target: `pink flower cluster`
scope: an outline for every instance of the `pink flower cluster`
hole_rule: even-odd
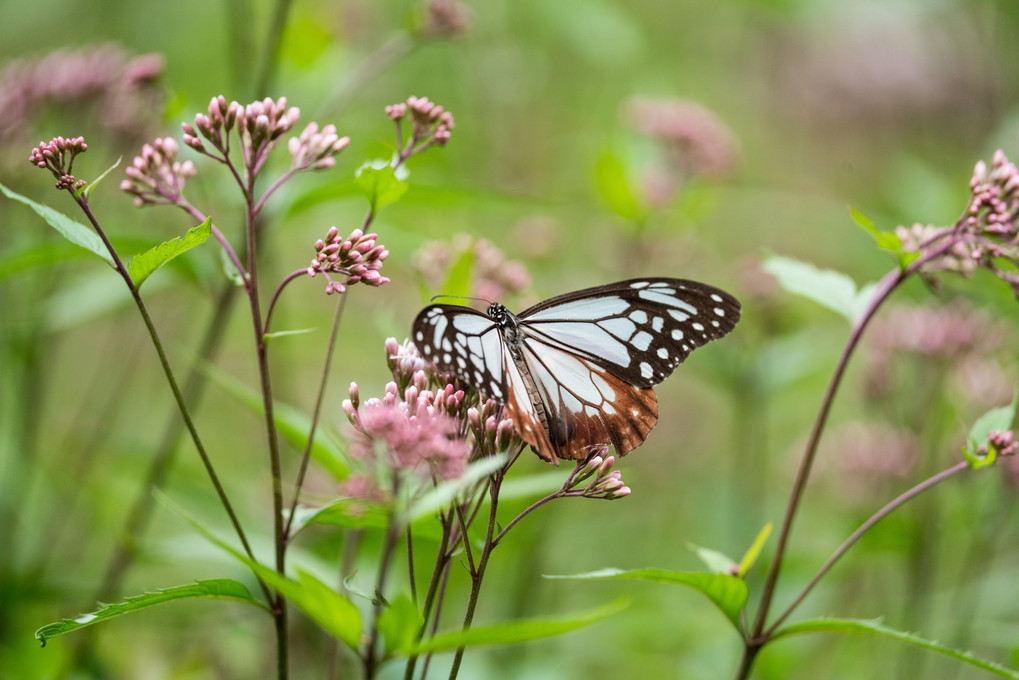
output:
[[[426,97],[411,96],[406,101],[385,107],[385,113],[397,124],[399,155],[402,160],[421,152],[433,145],[444,146],[449,140],[455,124],[452,114],[443,107],[432,102]],[[411,126],[411,134],[405,145],[402,140],[402,122],[409,115]]]
[[[324,240],[320,238],[315,244],[316,255],[307,269],[308,275],[313,277],[321,273],[327,278],[326,294],[344,293],[347,286],[361,282],[378,287],[391,280],[379,273],[389,252],[385,247],[376,243],[377,234],[372,233],[366,234],[360,229],[355,229],[347,238],[341,238],[335,226],[330,228]],[[334,280],[330,274],[341,274],[344,280]]]
[[[211,99],[207,114],[197,114],[193,124],[183,123],[184,143],[202,153],[223,162],[227,160],[230,149],[230,134],[235,128],[239,139],[245,167],[251,175],[257,174],[271,151],[275,148],[284,134],[290,131],[301,115],[298,107],[288,107],[286,97],[281,97],[275,101],[269,98],[243,106],[235,101],[229,102],[221,95]],[[336,129],[323,129],[321,133],[310,125],[298,138],[297,146],[290,152],[295,153],[295,165],[299,154],[304,164],[300,169],[307,167],[329,167],[323,162],[326,157],[343,149],[350,141],[345,138],[333,138]],[[209,151],[201,137],[211,145],[215,152]]]
[[[81,136],[73,138],[54,137],[50,142],[41,142],[31,151],[29,161],[40,168],[48,169],[57,179],[56,188],[61,190],[79,186],[85,180],[76,180],[72,173],[74,159],[77,155],[86,151],[88,147]]]
[[[1019,297],[1019,222],[1019,171],[999,149],[993,155],[990,165],[982,161],[976,164],[970,183],[971,195],[964,215],[953,227],[943,228],[914,226],[910,231],[900,226],[896,231],[906,248],[928,257],[922,267],[922,271],[950,270],[969,275],[977,266],[986,269],[1007,283]]]
[[[187,180],[196,174],[195,166],[190,160],[182,162],[177,160],[178,144],[172,137],[154,139],[152,144],[145,144],[142,149],[142,154],[135,157],[131,165],[125,171],[129,179],[121,181],[120,189],[135,196],[134,202],[137,207],[147,204],[176,204],[180,199]]]
[[[995,430],[988,433],[988,441],[996,450],[998,456],[1012,456],[1019,452],[1019,443],[1015,439],[1014,431],[1010,430],[1006,431]]]
[[[386,385],[383,399],[368,399],[359,409],[357,384],[351,384],[349,399],[343,401],[343,408],[357,433],[351,443],[350,454],[354,459],[390,468],[395,471],[409,471],[426,478],[454,479],[462,474],[467,464],[469,449],[466,439],[458,436],[457,421],[453,415],[459,410],[464,397],[463,391],[454,391],[451,385],[441,391],[420,390],[415,386],[409,386],[401,396],[394,381]]]
[[[320,131],[317,123],[311,121],[298,137],[291,138],[288,143],[288,149],[293,159],[293,169],[325,169],[335,166],[335,155],[348,146],[351,140],[347,136],[339,137],[334,125],[328,123]]]

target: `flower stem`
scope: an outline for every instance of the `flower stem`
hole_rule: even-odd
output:
[[[253,553],[238,518],[220,481],[197,430],[153,322],[139,291],[123,262],[102,228],[85,198],[79,197],[74,199],[100,237],[115,263],[116,269],[125,282],[139,311],[153,344],[185,425],[194,443],[208,475],[247,555],[254,560]]]
[[[288,541],[292,529],[295,511],[299,500],[301,490],[308,466],[323,402],[325,390],[330,372],[331,363],[335,348],[338,330],[345,306],[346,294],[342,293],[336,305],[325,358],[317,392],[307,439],[303,453],[298,473],[294,484],[295,489],[283,535]]]
[[[921,493],[950,477],[969,468],[969,463],[964,460],[921,482],[892,500],[869,518],[841,544],[823,565],[803,590],[771,626],[765,634],[766,638],[772,637],[779,626],[805,598],[849,548],[859,540],[865,533],[882,519],[893,511]]]
[[[373,680],[377,673],[379,661],[376,652],[378,640],[378,624],[384,601],[383,593],[395,547],[401,532],[395,508],[390,513],[374,595],[374,603],[372,621],[364,658],[365,680]],[[394,498],[398,491],[394,482]]]

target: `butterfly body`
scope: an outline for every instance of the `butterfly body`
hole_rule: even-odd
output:
[[[499,303],[490,304],[486,314],[461,306],[435,304],[422,311],[414,322],[413,339],[422,355],[441,371],[453,374],[486,397],[505,405],[521,437],[545,460],[584,459],[593,447],[611,444],[621,456],[641,444],[658,420],[657,399],[651,387],[665,379],[694,348],[730,332],[740,317],[740,304],[731,295],[705,284],[680,279],[650,278],[630,280],[566,294],[541,302],[516,316]]]

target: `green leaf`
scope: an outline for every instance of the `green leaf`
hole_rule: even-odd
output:
[[[992,409],[988,411],[975,421],[967,437],[967,443],[963,448],[963,455],[973,468],[978,468],[995,463],[997,453],[987,440],[990,432],[995,430],[1004,431],[1011,429],[1016,416],[1017,404],[1019,404],[1019,389],[1018,387],[1009,405]],[[981,456],[978,449],[987,444],[988,452],[986,456]]]
[[[378,629],[384,640],[387,656],[395,654],[407,654],[413,648],[417,634],[424,624],[424,619],[417,607],[407,594],[402,593],[395,598],[391,600],[379,615],[378,624]]]
[[[650,568],[633,570],[624,570],[608,568],[597,571],[572,575],[545,576],[548,578],[590,580],[601,580],[618,579],[639,580],[687,586],[700,592],[711,600],[734,626],[739,630],[739,615],[746,603],[748,595],[747,584],[741,579],[725,574],[701,572],[681,572]]]
[[[866,308],[873,294],[875,284],[868,284],[858,291],[855,282],[844,274],[830,270],[820,270],[810,264],[791,258],[770,254],[765,257],[763,268],[775,277],[782,288],[788,292],[808,298],[838,313],[851,322],[855,322]]]
[[[188,231],[184,236],[175,238],[160,244],[143,253],[134,256],[128,265],[128,271],[136,287],[140,287],[149,276],[167,262],[181,254],[205,242],[211,235],[211,218],[207,218],[204,222]]]
[[[910,645],[943,654],[1001,677],[1019,680],[1019,672],[1005,667],[997,663],[983,660],[966,651],[957,650],[923,638],[917,635],[896,630],[885,626],[877,620],[819,618],[804,621],[784,627],[775,633],[773,639],[806,633],[829,632],[880,636]]]
[[[442,482],[430,491],[413,502],[407,510],[404,520],[408,522],[412,522],[417,519],[434,514],[447,506],[458,494],[472,486],[479,481],[487,477],[505,464],[507,457],[503,452],[482,459],[471,464],[461,477]]]
[[[449,270],[445,281],[439,293],[446,295],[464,297],[471,293],[471,279],[475,258],[474,242],[461,253]]]
[[[317,429],[311,452],[311,458],[324,467],[338,480],[346,479],[349,475],[349,468],[343,442],[320,423]],[[310,416],[296,408],[276,400],[273,407],[274,413],[274,422],[279,433],[292,447],[299,451],[303,451],[311,424]],[[210,379],[218,385],[228,394],[260,416],[264,414],[264,404],[261,394],[234,377],[210,364],[204,363],[202,369]]]
[[[903,249],[903,244],[899,236],[893,232],[883,232],[877,229],[872,220],[855,208],[850,205],[850,212],[853,220],[873,237],[878,247],[894,254],[899,264],[900,268],[905,269],[914,260],[921,254],[914,251],[907,251]]]
[[[220,247],[217,251],[219,254],[220,262],[224,273],[229,281],[238,287],[244,285],[244,279],[225,249]]]
[[[729,574],[736,564],[735,560],[721,552],[689,543],[688,546],[709,569],[714,573]]]
[[[407,183],[400,179],[389,161],[377,160],[365,164],[355,172],[355,186],[369,201],[373,216],[384,207],[398,200],[405,194],[409,187]]]
[[[761,530],[740,561],[738,573],[739,577],[744,577],[759,557],[761,551],[771,533],[773,526],[773,522],[768,522]]]
[[[329,633],[356,650],[360,642],[361,628],[360,612],[354,604],[310,573],[300,570],[296,581],[250,558],[216,536],[188,514],[166,495],[156,491],[157,500],[175,514],[185,520],[209,541],[249,567],[262,582],[281,593],[287,600],[300,609]]]
[[[318,327],[312,327],[310,328],[287,330],[267,333],[263,336],[265,340],[281,337],[296,335],[300,335],[312,333],[317,331]]]
[[[499,490],[499,501],[544,497],[560,489],[566,479],[566,474],[560,471],[555,471],[510,478],[503,481]]]
[[[343,528],[352,528],[374,530],[382,530],[388,526],[389,514],[387,509],[376,504],[371,504],[363,499],[340,498],[319,509],[300,505],[295,511],[293,534],[296,534],[309,526],[320,524],[335,526]],[[431,517],[426,517],[412,525],[412,536],[437,541],[441,536],[441,530]]]
[[[9,189],[0,183],[0,191],[9,198],[20,202],[30,207],[55,229],[69,241],[99,256],[112,266],[115,266],[112,257],[100,237],[90,228],[73,220],[65,215],[54,209],[36,202]]]
[[[125,614],[173,601],[185,599],[203,598],[235,600],[258,606],[268,611],[264,604],[254,598],[243,583],[230,579],[197,580],[191,584],[185,584],[125,598],[124,602],[103,605],[97,610],[74,619],[67,619],[41,627],[34,634],[44,647],[49,639],[70,632]]]
[[[463,647],[497,644],[512,644],[555,636],[597,623],[625,609],[629,604],[628,600],[622,599],[615,602],[566,617],[550,618],[537,618],[490,625],[462,631],[439,634],[421,642],[412,648],[413,655],[455,649]]]
[[[117,161],[94,180],[75,191],[74,195],[76,198],[84,194],[85,198],[87,199],[93,190],[109,173],[120,165],[123,157],[121,156]]]
[[[607,148],[598,157],[595,164],[595,183],[599,194],[609,208],[618,215],[628,220],[639,223],[643,221],[645,217],[644,211],[638,202],[628,180],[624,166],[617,154],[611,149]]]

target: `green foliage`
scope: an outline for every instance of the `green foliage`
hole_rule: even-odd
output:
[[[399,177],[397,171],[386,160],[377,160],[365,164],[355,172],[355,186],[369,202],[372,215],[377,214],[382,208],[399,200],[408,191],[409,185]]]
[[[311,458],[326,469],[338,480],[346,479],[350,470],[344,443],[320,423],[311,449]],[[289,405],[276,401],[273,405],[274,421],[280,435],[298,451],[303,451],[311,428],[311,416]],[[261,394],[227,373],[209,364],[203,364],[202,369],[212,381],[221,387],[225,392],[252,411],[260,415],[264,415],[264,404]]]
[[[420,654],[483,645],[515,644],[559,635],[597,623],[625,609],[630,604],[626,599],[621,600],[566,617],[548,618],[536,618],[477,627],[464,631],[441,633],[423,641],[411,649],[414,654]]]
[[[457,259],[449,269],[446,279],[440,290],[435,292],[445,295],[464,297],[469,295],[471,291],[472,274],[475,260],[475,251],[473,247],[469,247],[461,253]]]
[[[458,478],[441,482],[426,494],[412,502],[405,515],[404,522],[412,522],[418,519],[432,515],[446,507],[462,492],[473,486],[503,466],[507,459],[506,454],[500,453],[472,463],[463,474]]]
[[[408,654],[413,647],[418,632],[424,624],[423,616],[408,594],[402,593],[387,603],[380,614],[378,622],[378,630],[383,637],[387,656],[398,654]]]
[[[784,627],[776,632],[773,639],[777,639],[805,633],[831,632],[885,637],[912,646],[943,654],[1001,677],[1019,680],[1019,672],[1005,667],[999,664],[981,659],[966,651],[957,650],[933,641],[925,639],[915,634],[899,631],[888,627],[876,620],[818,618],[800,622]]]
[[[616,214],[631,222],[640,223],[646,218],[645,210],[639,203],[628,178],[626,170],[621,159],[611,148],[606,148],[598,157],[596,161],[594,171],[596,187],[600,196],[608,207]]]
[[[879,231],[868,217],[854,207],[850,207],[850,212],[853,220],[873,237],[879,248],[890,252],[895,256],[900,268],[904,270],[913,261],[921,255],[914,251],[905,251],[900,237],[893,232],[885,232]]]
[[[191,229],[184,235],[162,243],[143,253],[134,256],[128,264],[128,272],[136,287],[140,287],[148,277],[166,263],[181,254],[205,242],[211,235],[211,218],[207,218],[204,222]]]
[[[612,568],[608,568],[582,574],[549,576],[545,578],[592,580],[609,580],[614,579],[637,580],[686,586],[700,592],[719,608],[733,626],[739,629],[739,616],[747,601],[748,591],[746,583],[741,579],[727,574],[700,572],[683,572],[649,568],[632,570],[623,570]]]
[[[117,161],[94,180],[75,191],[73,195],[77,198],[83,195],[87,199],[95,188],[110,172],[118,167],[122,160],[121,156]]]
[[[730,557],[721,552],[712,549],[690,544],[689,547],[708,568],[715,573],[719,573],[728,574],[736,562]]]
[[[768,522],[760,531],[753,542],[744,555],[739,564],[738,576],[743,577],[748,573],[758,558],[772,530],[773,526],[772,522]]]
[[[361,619],[359,610],[346,598],[306,571],[298,570],[296,581],[248,557],[219,538],[203,525],[187,514],[164,494],[156,492],[158,500],[172,512],[186,521],[209,541],[250,568],[263,583],[282,594],[287,600],[300,609],[329,633],[356,651],[360,642],[361,630]]]
[[[873,294],[875,284],[868,284],[858,290],[854,281],[844,274],[830,270],[820,270],[811,264],[787,257],[770,254],[765,257],[763,268],[775,277],[781,287],[788,292],[808,298],[838,313],[852,323],[856,321],[866,308]]]
[[[30,207],[65,238],[72,243],[83,248],[105,260],[110,266],[115,266],[112,257],[99,236],[90,228],[73,220],[65,215],[54,209],[36,202],[11,190],[0,183],[0,191],[9,198],[22,203]]]
[[[67,619],[41,627],[34,634],[44,647],[49,639],[67,633],[122,615],[174,601],[199,598],[233,600],[255,605],[265,609],[265,605],[253,597],[243,583],[230,579],[208,579],[134,596],[129,596],[121,603],[102,605],[96,610],[73,619]]]
[[[347,498],[339,498],[320,508],[299,506],[295,511],[293,530],[295,534],[310,526],[317,525],[328,525],[351,529],[383,530],[388,526],[389,512],[386,508],[363,499]],[[436,540],[442,535],[433,517],[427,515],[412,524],[413,537]]]
[[[995,463],[997,452],[992,444],[988,440],[989,433],[996,430],[1003,431],[1011,430],[1016,418],[1017,403],[1019,403],[1019,389],[1017,389],[1009,405],[992,409],[988,411],[975,421],[967,436],[967,442],[963,449],[964,456],[972,468],[978,468]],[[980,456],[979,449],[985,445],[988,453],[984,456]]]

